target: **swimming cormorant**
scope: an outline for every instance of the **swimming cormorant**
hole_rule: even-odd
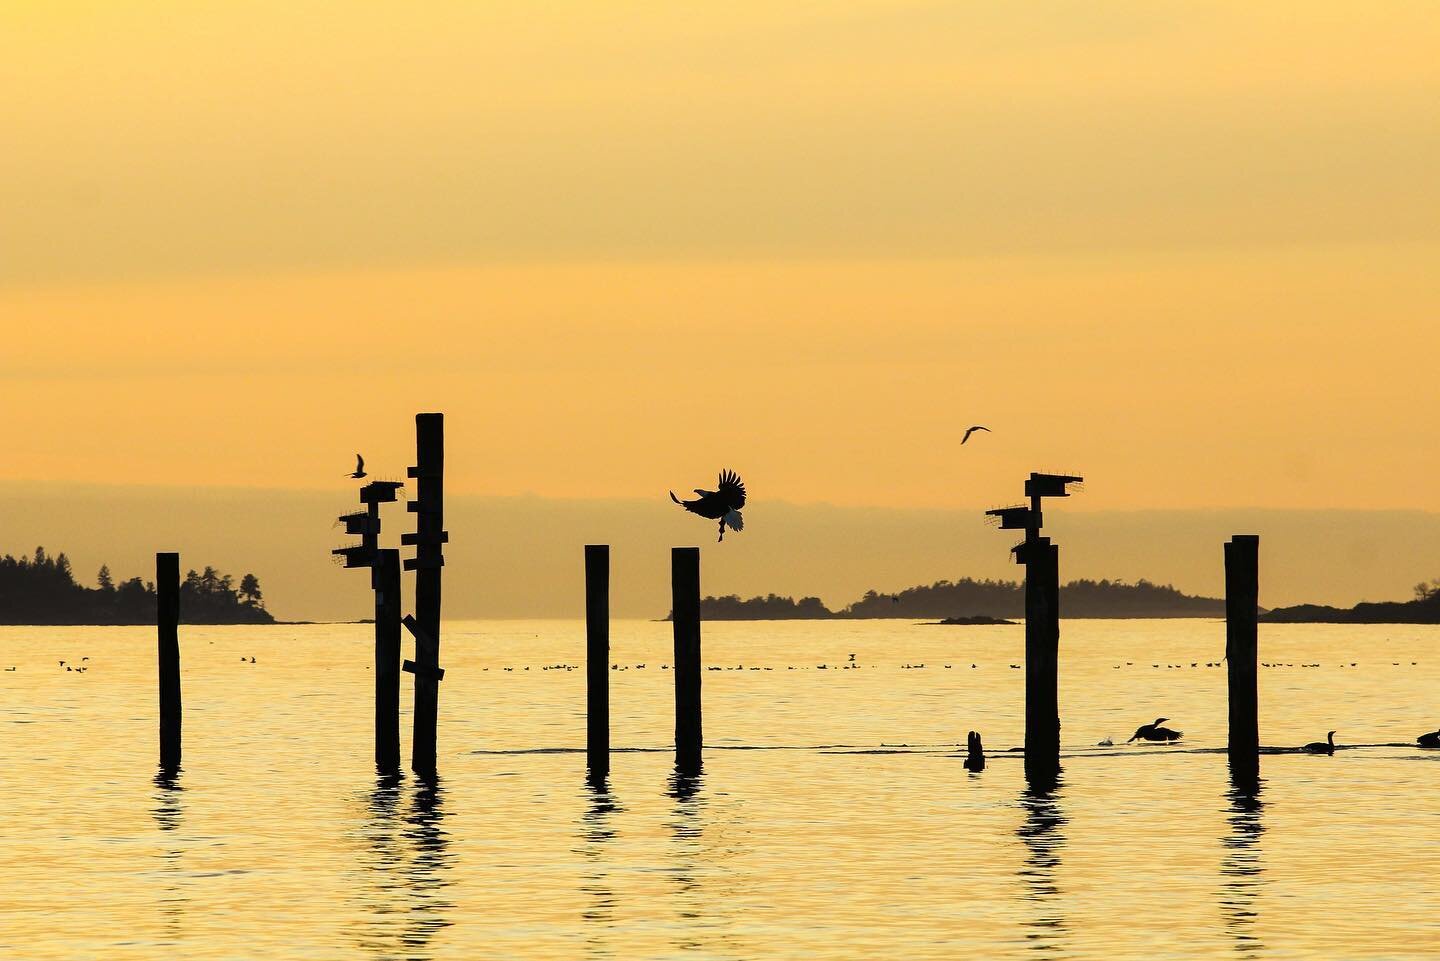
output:
[[[1335,750],[1334,739],[1335,731],[1329,731],[1327,735],[1327,741],[1323,742],[1312,742],[1304,745],[1303,750],[1308,753],[1319,754],[1333,755]]]
[[[1440,731],[1436,731],[1430,733],[1422,734],[1417,740],[1418,746],[1429,748],[1440,748]]]

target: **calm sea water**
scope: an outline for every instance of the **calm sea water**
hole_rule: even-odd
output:
[[[1327,757],[1266,756],[1257,799],[1231,794],[1224,756],[1192,749],[1224,747],[1225,705],[1221,623],[1197,621],[1066,621],[1062,640],[1063,784],[1047,796],[1027,793],[1019,760],[994,754],[1022,740],[1021,627],[927,627],[906,622],[712,623],[705,626],[705,690],[706,771],[693,784],[672,778],[668,625],[617,621],[612,632],[613,741],[618,752],[607,791],[584,784],[583,624],[576,622],[453,622],[445,628],[438,786],[376,779],[371,764],[371,638],[369,626],[182,628],[186,766],[173,786],[157,781],[153,628],[0,628],[0,705],[5,823],[0,842],[0,956],[31,959],[906,958],[1413,958],[1440,955],[1440,754],[1397,745],[1440,725],[1440,628],[1263,625],[1262,660],[1295,666],[1261,669],[1262,742],[1297,746],[1337,728],[1339,744],[1368,744]],[[1118,745],[1138,725],[1163,715],[1186,733],[1183,747]],[[992,764],[978,777],[965,772],[954,747],[971,727],[983,733]],[[58,667],[88,657],[84,674]]]

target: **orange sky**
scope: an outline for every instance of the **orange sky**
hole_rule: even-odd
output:
[[[467,493],[634,497],[702,484],[722,465],[739,469],[758,497],[855,505],[967,507],[1011,500],[1032,468],[1074,469],[1091,480],[1078,508],[1283,506],[1440,509],[1440,398],[1431,369],[1439,348],[1440,22],[1431,3],[992,2],[658,3],[99,3],[11,1],[0,6],[0,451],[0,479],[331,488],[358,448],[382,474],[411,463],[415,410],[447,411],[451,489]],[[995,429],[957,450],[958,432],[973,421]]]

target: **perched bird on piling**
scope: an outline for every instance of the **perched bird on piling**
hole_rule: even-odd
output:
[[[1333,755],[1335,750],[1334,739],[1335,731],[1329,731],[1327,735],[1327,741],[1323,742],[1312,742],[1304,745],[1303,750],[1307,753]]]
[[[366,477],[367,475],[364,469],[364,460],[362,456],[357,453],[357,462],[355,470],[351,473],[345,476],[355,479],[360,479]]]
[[[686,510],[708,519],[720,521],[718,542],[722,541],[727,526],[737,532],[743,530],[743,519],[740,512],[746,503],[746,490],[739,476],[734,471],[724,470],[719,475],[716,491],[695,489],[694,493],[701,496],[696,500],[682,501],[671,490],[670,499]]]
[[[972,434],[977,431],[991,432],[989,428],[980,425],[976,425],[968,428],[965,432],[962,438],[961,445],[964,445]]]
[[[1169,718],[1160,717],[1156,719],[1154,723],[1140,726],[1126,743],[1132,742],[1138,739],[1155,742],[1169,742],[1179,740],[1183,735],[1183,733],[1159,726]]]
[[[1440,731],[1436,731],[1430,733],[1422,734],[1417,740],[1418,746],[1428,748],[1440,748]]]
[[[974,773],[978,773],[984,770],[985,764],[985,759],[981,737],[977,731],[969,731],[967,738],[967,757],[963,763],[965,768]]]

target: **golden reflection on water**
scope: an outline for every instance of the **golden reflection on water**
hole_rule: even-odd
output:
[[[1060,803],[1060,783],[1035,788],[1029,787],[1020,795],[1020,805],[1026,816],[1016,832],[1026,849],[1026,855],[1018,874],[1024,887],[1021,897],[1029,904],[1030,916],[1025,922],[1025,938],[1038,957],[1062,957],[1066,924],[1063,914],[1063,897],[1057,882],[1057,872],[1065,842],[1063,827],[1067,822]]]
[[[1068,623],[1061,671],[1064,781],[1043,789],[1026,785],[1018,755],[1023,672],[1012,670],[1020,629],[948,630],[904,624],[707,624],[708,660],[747,668],[704,675],[708,750],[702,775],[673,773],[671,674],[655,670],[670,644],[666,624],[617,623],[612,693],[614,758],[607,780],[585,780],[583,671],[542,671],[584,650],[580,622],[454,624],[440,727],[443,780],[375,775],[371,761],[372,690],[364,625],[185,630],[185,770],[155,777],[153,630],[136,629],[5,629],[0,637],[18,671],[0,674],[0,743],[7,828],[0,836],[0,957],[31,961],[267,958],[459,961],[488,956],[551,961],[666,958],[948,961],[951,957],[1173,960],[1411,958],[1429,951],[1425,925],[1440,911],[1440,844],[1425,827],[1440,818],[1439,755],[1405,743],[1437,722],[1428,713],[1440,680],[1437,628],[1261,630],[1266,656],[1322,668],[1261,671],[1262,742],[1298,745],[1339,728],[1336,756],[1265,755],[1263,783],[1226,785],[1224,672],[1187,665],[1223,645],[1223,624],[1198,621]],[[1176,717],[1187,738],[1181,746],[1095,746],[1157,716]],[[965,731],[982,730],[991,761],[980,775],[961,768]],[[82,676],[54,669],[58,659],[82,655],[94,666]],[[863,669],[818,671],[813,665],[846,663],[852,651]]]
[[[1230,809],[1228,814],[1229,832],[1222,840],[1224,851],[1221,868],[1220,906],[1237,955],[1246,959],[1259,958],[1264,948],[1256,924],[1259,914],[1258,900],[1264,883],[1260,841],[1264,832],[1262,791],[1263,779],[1238,777],[1227,795]]]

